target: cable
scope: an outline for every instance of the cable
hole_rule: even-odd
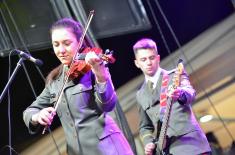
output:
[[[22,44],[23,44],[24,49],[26,49],[27,53],[30,53],[26,46],[24,41],[20,33],[16,23],[13,17],[11,12],[6,3],[6,1],[3,1],[3,3],[10,17],[11,21],[12,21],[18,35]],[[10,107],[10,93],[8,89],[8,110],[9,126],[9,145],[6,145],[12,149],[10,150],[15,150],[11,147],[11,124]],[[25,72],[27,79],[29,83],[34,96],[36,98],[37,96],[31,80],[29,76],[28,72],[23,62],[22,65]],[[49,130],[51,136],[52,136],[54,144],[56,145],[56,148],[59,154],[60,155],[61,155],[60,151],[58,149],[58,145],[57,145],[50,129]],[[42,73],[38,66],[35,65],[35,66],[41,77],[45,82],[45,78]],[[9,33],[11,39],[13,43],[14,47],[16,47],[16,43],[15,43],[13,38],[11,34],[12,33]],[[7,30],[10,32],[9,29],[6,25]],[[9,55],[9,57],[11,56],[12,50]],[[9,63],[9,68],[10,68],[10,64]],[[9,70],[9,75],[10,73],[10,69]],[[10,155],[11,155],[11,151],[10,151]],[[4,20],[6,21],[5,18]],[[10,58],[9,59],[10,62]]]
[[[179,50],[183,56],[184,56],[186,61],[188,61],[186,56],[183,50],[182,51],[182,47],[181,44],[180,44],[178,39],[173,30],[170,24],[163,11],[159,3],[158,4],[158,0],[155,0],[157,6],[163,18],[166,23],[166,24],[170,31],[173,37],[173,38],[175,41],[179,49]]]
[[[13,149],[15,148],[10,147],[12,146],[7,145],[3,146],[0,150],[0,154],[5,148],[8,148],[13,151],[16,155],[20,155],[19,154],[16,150]]]
[[[134,154],[137,154],[136,146],[135,143],[134,138],[132,134],[131,130],[128,124],[128,122],[123,111],[119,102],[119,100],[116,104],[114,111],[115,115],[116,115],[116,119],[119,125],[119,126],[123,132],[129,143],[131,147]]]
[[[6,1],[3,2],[3,3],[6,8],[7,11],[10,17],[11,21],[12,21],[18,35],[20,40],[23,45],[24,49],[26,49],[26,52],[29,53],[30,53],[27,48],[20,32],[16,23],[10,10],[6,3]],[[30,85],[32,91],[35,98],[37,97],[34,87],[31,81],[30,77],[26,68],[23,62],[23,65],[22,65],[26,75],[28,81]],[[13,43],[15,48],[16,48],[16,45],[12,36],[11,33],[9,33],[11,37],[11,39]],[[40,73],[41,72],[39,68],[38,70],[41,76],[42,75],[44,74]],[[45,78],[43,77],[42,78],[45,82]],[[35,65],[36,69],[37,68],[39,67]]]
[[[170,31],[179,49],[179,50],[184,57],[192,72],[194,72],[194,70],[186,55],[185,56],[185,52],[182,49],[182,47],[172,28],[163,11],[162,10],[162,9],[159,3],[158,4],[158,0],[155,0],[155,2],[163,18],[166,23],[166,24]],[[222,124],[232,140],[233,142],[234,140],[234,138],[230,131],[228,129],[226,125],[222,119],[219,113],[215,107],[208,94],[205,88],[201,85],[199,81],[198,76],[195,75],[196,80],[199,85],[199,86],[203,92],[204,92],[206,97],[207,97],[208,101],[211,105],[216,114],[220,120]]]
[[[157,21],[156,17],[151,4],[150,4],[149,0],[147,0],[147,3],[149,7],[153,18],[155,23],[156,24],[161,37],[166,48],[169,55],[171,54],[171,52],[166,40],[162,30],[158,22]],[[171,58],[171,62],[172,62],[175,67],[176,65],[174,61],[173,58]]]
[[[49,126],[47,129],[49,131],[50,135],[51,136],[56,147],[56,149],[59,155],[62,155],[56,142],[51,130]]]
[[[11,149],[12,143],[11,139],[12,141],[11,132],[12,132],[11,127],[11,114],[10,116],[11,112],[11,105],[10,92],[10,88],[9,86],[8,93],[8,125],[9,135],[8,140],[9,146]],[[8,58],[9,58],[9,62],[8,75],[8,80],[10,79],[11,73],[11,57],[12,51],[11,51]],[[12,155],[12,152],[10,148],[9,152],[10,150],[10,155]]]

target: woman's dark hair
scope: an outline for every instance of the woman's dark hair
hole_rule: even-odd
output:
[[[70,18],[63,18],[59,20],[52,25],[50,29],[50,34],[52,34],[53,30],[63,28],[67,28],[71,29],[73,34],[75,34],[75,37],[76,35],[78,41],[79,41],[82,34],[82,30],[83,30],[82,26],[76,21]]]
[[[55,68],[47,75],[45,83],[46,85],[51,83],[51,82],[57,78],[58,78],[58,76],[62,73],[63,69],[63,65],[61,64]]]

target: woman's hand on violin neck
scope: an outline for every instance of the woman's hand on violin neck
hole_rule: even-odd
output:
[[[99,58],[95,52],[91,52],[87,53],[87,54],[85,58],[86,63],[90,65],[92,70],[96,77],[97,82],[102,83],[106,82],[108,78],[108,75],[106,67],[103,65],[103,61],[100,57]]]
[[[49,108],[45,108],[41,110],[37,113],[32,116],[32,123],[35,124],[35,125],[39,123],[40,124],[46,126],[46,125],[50,125],[53,120],[54,115],[55,117],[56,112],[54,108],[52,107],[47,107]]]
[[[89,52],[86,54],[85,61],[87,64],[91,65],[92,68],[96,68],[100,66],[100,65],[103,61],[100,57],[99,58],[95,52]]]

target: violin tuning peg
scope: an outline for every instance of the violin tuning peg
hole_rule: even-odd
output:
[[[110,50],[108,49],[106,49],[105,52],[106,55],[109,54]]]
[[[114,51],[112,51],[114,50],[110,51],[110,54],[113,55]]]

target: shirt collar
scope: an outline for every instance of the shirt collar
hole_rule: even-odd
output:
[[[149,77],[150,76],[145,76],[145,80],[147,84],[147,81],[151,80],[149,81],[153,82],[153,88],[155,88],[158,80],[160,76],[162,68],[161,70],[160,66],[157,71],[154,75],[155,76]]]

